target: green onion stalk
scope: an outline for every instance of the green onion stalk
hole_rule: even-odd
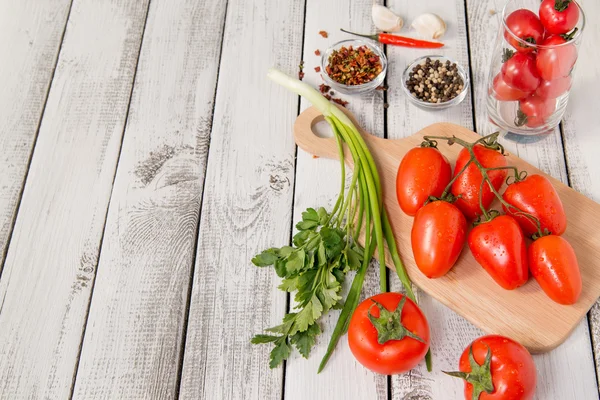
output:
[[[340,225],[345,216],[347,232],[353,231],[350,236],[356,239],[362,228],[364,219],[365,238],[364,243],[365,255],[355,277],[334,330],[325,355],[319,367],[319,372],[323,369],[341,336],[347,331],[351,315],[358,304],[367,269],[376,248],[380,262],[380,292],[387,292],[387,281],[385,263],[385,246],[386,242],[398,276],[404,287],[408,297],[416,302],[409,278],[399,255],[389,220],[383,204],[380,177],[372,155],[357,128],[343,111],[329,101],[320,93],[309,85],[287,75],[276,69],[270,69],[267,76],[275,82],[307,99],[322,113],[332,129],[337,142],[342,171],[342,182],[341,189],[330,218]],[[354,166],[354,174],[346,196],[345,189],[344,144],[346,144],[350,152]],[[426,359],[428,370],[431,370],[431,360],[429,352]]]

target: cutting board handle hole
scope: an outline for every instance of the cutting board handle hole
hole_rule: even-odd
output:
[[[321,115],[314,119],[311,125],[311,129],[316,136],[322,138],[333,138],[333,132],[329,124],[322,115]]]

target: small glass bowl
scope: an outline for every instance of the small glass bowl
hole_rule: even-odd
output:
[[[469,77],[464,68],[453,60],[447,57],[439,55],[426,55],[415,60],[407,66],[402,75],[402,88],[405,94],[410,101],[417,106],[423,109],[430,110],[442,110],[457,105],[463,101],[467,94],[469,86]],[[457,96],[445,102],[439,103],[431,103],[420,100],[413,95],[411,93],[407,86],[407,83],[409,79],[409,75],[413,68],[420,64],[425,62],[428,57],[433,61],[438,60],[444,63],[449,60],[452,63],[456,63],[459,75],[463,81],[463,89]]]
[[[321,74],[326,84],[333,88],[333,89],[345,94],[359,94],[368,92],[374,90],[379,86],[383,84],[387,70],[387,59],[381,48],[362,40],[352,39],[348,40],[344,40],[336,43],[325,51],[322,55],[321,60]],[[363,45],[372,50],[380,59],[382,70],[372,81],[358,85],[347,85],[337,82],[330,78],[326,71],[326,69],[330,55],[335,50],[337,50],[343,46],[347,47],[352,46],[354,49]]]

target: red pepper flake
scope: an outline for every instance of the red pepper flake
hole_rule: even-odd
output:
[[[324,38],[328,38],[328,33],[326,31],[322,30],[323,31],[319,31],[319,35],[320,35]]]
[[[332,97],[330,95],[326,94],[324,94],[324,96],[326,99],[331,101],[332,99]]]
[[[317,73],[321,71],[320,67],[318,66],[314,68],[315,72],[317,72]]]
[[[382,66],[379,58],[367,45],[363,45],[356,48],[343,46],[339,49],[333,51],[329,58],[326,71],[330,78],[337,82],[347,85],[360,85],[371,81],[377,77],[382,71]]]
[[[304,65],[304,61],[301,61],[299,65],[298,79],[301,80],[303,79],[304,75],[305,75],[303,71]]]
[[[325,84],[320,84],[319,87],[320,92],[324,94],[325,93],[326,93],[331,89],[330,86],[329,86]]]
[[[387,89],[387,87],[383,85],[381,85],[377,87],[376,90],[382,91],[386,91]]]
[[[314,53],[316,56],[320,56],[321,54],[320,50],[318,49],[317,48],[314,52]]]
[[[344,107],[348,104],[348,101],[345,101],[339,98],[332,98],[331,100],[336,103]]]
[[[319,158],[320,157],[316,155],[312,155],[312,158],[315,159]]]

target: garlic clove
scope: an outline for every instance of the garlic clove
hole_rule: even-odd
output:
[[[441,17],[435,14],[430,13],[426,13],[419,16],[412,22],[411,26],[422,36],[429,39],[439,39],[445,34],[446,30],[446,24]]]
[[[393,11],[386,7],[378,4],[373,4],[372,11],[372,19],[375,26],[380,30],[386,32],[395,32],[400,31],[404,23],[402,18],[394,13]]]

